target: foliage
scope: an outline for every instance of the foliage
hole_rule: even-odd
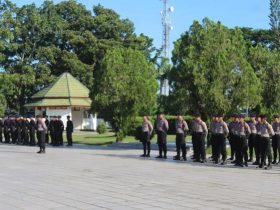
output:
[[[47,85],[56,77],[65,72],[69,72],[89,88],[93,88],[98,91],[100,78],[98,77],[102,75],[101,62],[107,50],[114,46],[129,48],[141,51],[147,59],[152,60],[151,54],[155,49],[150,38],[142,34],[136,35],[134,31],[134,27],[132,22],[126,19],[121,19],[119,15],[113,10],[104,8],[100,5],[94,6],[92,11],[87,10],[85,6],[73,0],[60,2],[56,4],[51,1],[45,1],[39,8],[34,4],[25,5],[18,7],[8,0],[2,0],[0,4],[0,70],[5,72],[4,83],[6,87],[5,95],[8,107],[23,113],[25,104],[33,94]]]
[[[0,117],[3,116],[4,112],[5,112],[6,102],[4,95],[0,92]]]
[[[270,17],[269,15],[270,20],[270,24],[272,31],[274,35],[274,39],[276,47],[279,48],[280,46],[280,0],[270,0]]]
[[[275,49],[270,51],[268,48],[258,45],[250,50],[250,62],[255,70],[258,76],[261,80],[261,89],[262,101],[258,107],[259,111],[272,115],[274,113],[280,113],[280,103],[278,99],[280,96],[280,65],[279,61],[280,57],[280,51]]]
[[[177,109],[180,110],[187,106],[188,112],[197,111],[201,112],[205,118],[214,113],[231,113],[247,107],[252,108],[256,106],[261,100],[259,93],[260,89],[260,81],[246,57],[248,52],[246,43],[239,28],[231,30],[224,26],[220,22],[216,23],[208,19],[204,19],[202,24],[196,21],[194,22],[189,31],[182,35],[182,37],[175,43],[175,47],[173,53],[173,58],[174,67],[170,79],[174,96],[175,94],[178,106]]]
[[[142,112],[149,114],[153,112],[156,104],[157,81],[154,67],[146,58],[144,54],[137,50],[116,47],[106,53],[101,66],[103,70],[99,83],[100,85],[97,91],[92,91],[91,96],[93,100],[93,110],[99,113],[99,116],[110,122],[117,135],[117,141],[121,141],[126,135],[129,129],[130,124],[134,121],[136,116]]]
[[[97,127],[97,132],[100,134],[105,134],[107,132],[107,128],[105,123],[103,122],[101,122]]]

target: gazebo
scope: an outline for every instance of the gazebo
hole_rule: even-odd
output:
[[[96,130],[97,124],[97,118],[91,114],[89,112],[91,105],[91,100],[89,97],[89,89],[69,73],[62,73],[54,82],[31,97],[31,102],[25,105],[26,108],[35,110],[35,115],[41,114],[44,115],[48,115],[49,117],[56,116],[60,115],[63,122],[66,127],[67,115],[71,116],[75,129],[81,129]]]

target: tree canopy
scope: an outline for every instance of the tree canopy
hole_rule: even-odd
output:
[[[260,102],[260,97],[258,93],[260,82],[250,64],[246,59],[247,51],[246,43],[242,35],[242,31],[238,28],[231,30],[221,24],[220,22],[216,23],[208,19],[204,19],[202,24],[196,21],[194,22],[189,31],[184,34],[175,44],[175,48],[173,54],[173,59],[174,67],[171,74],[171,83],[173,91],[179,104],[183,106],[187,105],[189,111],[198,111],[204,114],[204,116],[209,116],[214,113],[229,113],[234,112],[243,107],[254,107]]]
[[[97,91],[99,84],[99,77],[102,73],[100,61],[102,60],[107,50],[115,46],[130,48],[141,51],[147,59],[152,59],[151,54],[155,49],[150,38],[142,34],[138,36],[134,31],[134,26],[132,22],[126,19],[121,19],[119,15],[111,9],[107,9],[100,5],[94,6],[92,11],[87,10],[85,6],[73,0],[60,2],[56,4],[51,1],[45,1],[42,5],[38,7],[34,4],[26,5],[18,7],[8,0],[3,0],[0,4],[0,56],[1,62],[0,67],[6,74],[4,78],[8,88],[6,94],[7,101],[10,108],[22,113],[24,112],[24,105],[30,97],[34,93],[48,84],[57,76],[64,72],[69,72],[76,77],[89,88],[93,88]]]
[[[156,104],[156,98],[157,88],[156,73],[153,64],[147,60],[143,53],[135,49],[127,48],[114,47],[106,53],[102,61],[101,66],[103,70],[100,78],[98,91],[92,91],[93,104],[92,105],[93,109],[100,114],[98,115],[110,122],[117,134],[117,140],[121,141],[126,134],[135,119],[140,113],[145,114],[151,114],[154,112]]]

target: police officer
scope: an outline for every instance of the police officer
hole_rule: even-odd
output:
[[[17,115],[16,118],[16,142],[17,144],[21,144],[23,143],[22,138],[22,121],[23,121],[21,116],[19,115]]]
[[[63,139],[64,125],[62,119],[61,121],[61,116],[58,116],[57,125],[58,142],[59,145],[63,146],[64,142],[63,141]]]
[[[50,122],[48,118],[48,115],[47,115],[43,118],[45,119],[45,123],[47,127],[46,138],[46,143],[49,144],[49,126]]]
[[[239,120],[237,114],[233,114],[232,117],[232,119],[228,126],[229,130],[229,135],[228,137],[231,150],[231,156],[230,160],[232,160],[232,163],[236,163],[236,148],[238,136],[237,135],[237,130],[236,130]]]
[[[16,120],[15,116],[11,116],[10,127],[10,134],[12,141],[13,144],[16,144],[17,142],[17,129]]]
[[[52,116],[50,117],[50,121],[48,129],[50,136],[51,145],[53,145],[54,147],[55,137],[54,126],[55,118],[56,117]]]
[[[261,135],[260,142],[261,164],[260,162],[259,168],[263,168],[265,164],[266,160],[266,157],[268,157],[268,164],[266,168],[264,169],[270,169],[271,167],[272,159],[271,148],[270,137],[275,135],[272,127],[267,121],[267,116],[265,115],[261,115],[260,134]]]
[[[257,126],[256,115],[252,114],[250,116],[250,121],[248,122],[249,128],[250,126],[251,134],[249,136],[249,142],[248,140],[249,150],[249,154],[250,160],[249,158],[248,162],[253,162],[253,156],[254,148],[256,148],[255,146],[257,131],[256,124]],[[256,154],[256,151],[255,152]]]
[[[70,116],[67,116],[67,121],[66,132],[67,142],[68,142],[67,146],[72,146],[73,144],[72,136],[73,130],[73,123],[70,118]]]
[[[240,114],[242,115],[239,115],[239,121],[237,125],[237,136],[238,134],[237,143],[236,151],[237,153],[237,161],[235,165],[236,166],[242,167],[245,165],[247,168],[248,166],[248,152],[247,154],[248,147],[248,143],[247,139],[251,133],[249,125],[244,121],[244,115]]]
[[[30,146],[35,146],[36,144],[36,140],[35,136],[36,130],[36,123],[34,118],[33,117],[30,119],[29,128],[30,142]]]
[[[145,116],[143,117],[142,128],[142,134],[141,141],[143,145],[143,155],[139,156],[142,157],[150,157],[151,136],[153,131],[153,126],[148,117],[149,116]]]
[[[258,116],[256,118],[257,123],[256,124],[256,129],[257,131],[254,145],[256,160],[253,164],[254,165],[255,165],[259,166],[260,164],[260,151],[261,147],[260,149],[261,144],[260,146],[261,138],[261,118],[262,117]]]
[[[274,158],[272,164],[278,164],[280,161],[280,122],[279,115],[274,115],[274,121],[272,125],[275,135],[272,138],[273,155]],[[277,154],[278,156],[278,163],[277,160]]]
[[[177,117],[175,126],[176,128],[176,147],[177,155],[172,159],[176,160],[180,160],[181,154],[181,150],[182,152],[182,158],[185,162],[187,159],[186,154],[187,156],[186,145],[186,140],[185,142],[186,135],[189,130],[187,123],[183,118],[181,114],[178,114]]]
[[[4,120],[4,133],[5,143],[10,143],[10,117],[6,116]]]
[[[223,121],[223,115],[217,115],[216,117],[216,121],[212,126],[211,130],[215,144],[213,159],[215,164],[217,164],[219,163],[220,155],[222,155],[222,163],[220,164],[225,165],[226,163],[227,156],[226,147],[226,138],[229,132],[227,124]]]
[[[205,140],[207,136],[208,132],[208,130],[205,122],[203,120],[202,122],[201,115],[198,113],[196,113],[192,122],[192,137],[194,145],[193,144],[194,152],[194,158],[195,156],[194,162],[199,162],[203,163],[206,162],[205,144]]]
[[[163,113],[160,112],[158,115],[157,122],[157,142],[159,150],[159,156],[155,157],[158,158],[162,158],[167,159],[167,132],[169,128],[169,126],[168,122],[164,117]]]
[[[215,127],[216,122],[217,124],[217,119],[218,119],[216,114],[215,113],[212,117],[212,120],[210,124],[210,135],[211,133],[210,139],[212,154],[212,156],[210,158],[213,162],[215,158],[216,153],[215,155],[215,153],[217,150],[217,144],[215,136],[212,131],[212,128]]]
[[[41,115],[38,115],[37,118],[36,126],[37,134],[38,144],[40,148],[40,150],[36,153],[45,153],[45,138],[46,136],[47,128],[43,119]]]
[[[28,119],[25,117],[24,116],[22,123],[22,133],[23,145],[29,145],[29,125],[30,127],[29,123],[29,119]]]
[[[0,142],[3,142],[3,133],[4,123],[2,118],[0,116]]]

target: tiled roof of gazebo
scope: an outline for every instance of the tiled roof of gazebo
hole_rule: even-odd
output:
[[[89,89],[86,87],[78,80],[69,73],[64,73],[58,77],[54,82],[31,97],[31,102],[25,105],[27,107],[61,107],[72,106],[79,107],[91,107],[91,101],[89,97]]]

